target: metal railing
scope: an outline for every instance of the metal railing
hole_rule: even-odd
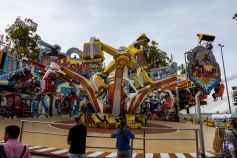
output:
[[[143,152],[144,157],[145,157],[146,151],[146,141],[165,140],[174,141],[181,140],[190,141],[194,141],[196,142],[195,147],[196,145],[196,150],[197,156],[197,158],[199,154],[198,149],[198,130],[200,129],[194,128],[164,128],[146,127],[142,127],[143,133],[142,137],[137,137],[133,139],[131,139],[131,158],[133,154],[133,150],[142,150]],[[146,135],[147,134],[146,131],[149,130],[179,130],[194,131],[195,135],[195,138],[147,138]],[[24,128],[25,122],[32,123],[46,124],[55,125],[62,125],[71,126],[76,124],[55,123],[51,122],[32,121],[26,120],[21,120],[21,127],[20,140],[18,141],[22,142],[23,133],[43,134],[51,135],[64,136],[68,136],[68,134],[56,133],[48,132],[36,131],[28,130],[24,130]],[[86,146],[86,148],[106,149],[116,149],[115,147],[99,146]],[[142,148],[134,148],[134,139],[143,141],[143,143]],[[88,138],[94,138],[111,139],[111,137],[109,136],[88,135],[87,135]]]
[[[145,155],[146,151],[146,140],[152,140],[150,141],[158,140],[162,140],[175,141],[180,140],[191,141],[195,141],[196,154],[198,158],[199,154],[198,147],[199,146],[198,139],[198,130],[200,129],[196,128],[165,128],[149,127],[142,127],[143,131],[143,149],[144,147],[143,155]],[[146,131],[148,130],[172,130],[189,131],[194,131],[195,137],[196,138],[146,138]]]
[[[50,122],[33,121],[25,120],[21,120],[21,127],[20,140],[18,141],[22,142],[23,133],[27,133],[40,134],[55,135],[60,136],[68,136],[68,134],[56,133],[48,132],[36,131],[28,130],[24,130],[25,122],[32,123],[46,124],[55,125],[59,125],[74,126],[75,124],[56,123]],[[116,147],[99,146],[86,146],[86,148],[90,148],[103,149],[116,149]],[[105,136],[91,135],[87,135],[87,138],[97,138],[110,139],[113,137],[109,136]],[[144,150],[144,148],[134,148],[133,146],[133,142],[134,142],[132,138],[131,141],[131,158],[133,154],[133,150]],[[142,139],[140,138],[133,138],[136,139]]]

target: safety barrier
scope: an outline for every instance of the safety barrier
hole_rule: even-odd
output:
[[[194,128],[172,128],[172,130],[179,130],[194,131],[195,135],[195,138],[146,138],[146,131],[149,130],[170,130],[170,128],[163,128],[147,127],[143,127],[142,130],[143,130],[143,134],[142,137],[137,137],[133,139],[131,139],[131,158],[134,150],[142,150],[143,152],[144,158],[146,154],[146,141],[164,140],[173,141],[181,140],[190,141],[195,141],[196,143],[196,150],[197,158],[199,154],[198,149],[198,130],[200,129]],[[32,123],[47,124],[62,125],[66,125],[71,126],[76,124],[55,123],[51,122],[32,121],[26,120],[21,120],[21,127],[20,140],[18,141],[22,142],[23,133],[45,134],[49,135],[68,136],[67,134],[57,133],[46,132],[38,131],[24,130],[24,128],[25,122]],[[86,148],[103,149],[116,149],[115,147],[97,146],[86,146]],[[143,143],[142,148],[134,148],[134,139],[143,141]],[[88,138],[111,139],[111,137],[109,136],[103,136],[87,135]]]
[[[198,130],[200,129],[194,128],[171,128],[174,130],[178,130],[182,131],[180,130],[186,131],[184,130],[189,131],[194,131],[195,135],[195,138],[146,138],[146,131],[149,130],[170,130],[170,128],[164,128],[148,127],[142,127],[143,131],[143,149],[144,147],[143,155],[145,155],[146,151],[146,141],[149,140],[153,141],[156,140],[162,140],[173,141],[180,140],[191,141],[195,141],[196,147],[196,153],[197,157],[199,156],[198,145]]]

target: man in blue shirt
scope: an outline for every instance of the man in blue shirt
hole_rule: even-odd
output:
[[[120,126],[121,127],[117,129],[112,133],[111,137],[113,138],[117,138],[116,146],[117,150],[117,157],[120,158],[130,158],[130,144],[129,146],[130,142],[130,139],[133,139],[135,136],[131,130],[126,126],[126,122],[125,120],[121,120]]]

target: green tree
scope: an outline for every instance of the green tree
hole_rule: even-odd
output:
[[[12,48],[11,49],[12,52],[16,50],[17,50],[18,54],[26,56],[26,55],[30,56],[30,58],[34,60],[38,59],[39,53],[40,55],[40,50],[37,46],[37,41],[40,40],[40,36],[37,34],[36,33],[38,25],[39,24],[35,23],[32,19],[25,18],[27,19],[21,20],[20,16],[19,18],[18,16],[17,18],[13,24],[7,27],[5,31],[6,31],[7,35],[6,37],[7,41],[11,41],[14,44]]]
[[[146,45],[144,51],[147,55],[148,63],[150,64],[150,68],[157,68],[161,67],[166,66],[170,63],[173,62],[171,61],[173,60],[168,57],[166,52],[158,48],[158,43],[155,41],[151,41],[151,44]]]
[[[186,74],[186,66],[185,68],[184,64],[180,64],[182,65],[178,66],[178,70],[180,73],[181,74]]]
[[[105,70],[106,66],[105,68],[105,63],[99,63],[97,70],[97,72],[101,72]]]

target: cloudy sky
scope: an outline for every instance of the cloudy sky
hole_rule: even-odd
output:
[[[33,0],[10,0],[6,1],[0,0],[0,34],[3,33],[7,25],[13,23],[17,16],[24,18],[30,18],[39,24],[38,29],[38,33],[43,40],[51,44],[59,44],[64,52],[71,47],[75,47],[82,49],[83,42],[88,42],[91,36],[95,36],[105,43],[117,48],[121,46],[126,46],[133,42],[141,33],[146,33],[149,38],[158,42],[160,48],[166,51],[169,55],[173,55],[175,62],[184,63],[184,52],[189,50],[197,45],[197,39],[196,34],[201,32],[216,35],[214,43],[214,53],[222,68],[220,52],[218,45],[220,43],[225,45],[224,50],[223,48],[227,74],[229,79],[233,79],[237,78],[237,21],[232,19],[234,13],[237,13],[237,0],[191,0],[129,0]],[[108,64],[111,59],[107,54],[105,63]]]

